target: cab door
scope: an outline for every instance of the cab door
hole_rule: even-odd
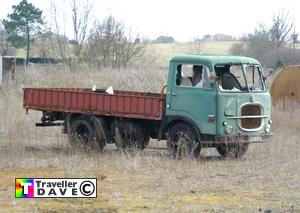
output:
[[[210,82],[210,75],[211,69],[207,65],[201,64],[174,64],[173,76],[174,78],[168,83],[172,84],[170,94],[169,102],[169,106],[167,110],[167,115],[183,116],[192,120],[196,123],[200,130],[202,134],[216,134],[216,90],[214,82]],[[203,82],[192,82],[195,81],[193,70],[194,65],[198,66],[202,66],[202,72],[201,77]]]

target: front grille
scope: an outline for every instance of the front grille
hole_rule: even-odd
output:
[[[242,107],[241,112],[241,116],[254,116],[254,118],[242,118],[241,120],[241,124],[242,128],[249,129],[255,129],[260,127],[261,125],[261,118],[255,118],[255,116],[261,116],[262,112],[261,107],[258,105],[249,104]]]

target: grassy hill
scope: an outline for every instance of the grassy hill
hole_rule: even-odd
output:
[[[148,44],[148,54],[151,58],[156,59],[154,63],[159,66],[163,67],[167,67],[170,59],[176,55],[185,54],[222,54],[226,55],[230,54],[230,49],[233,44],[239,43],[239,41],[212,41],[208,42],[192,43],[187,42],[181,43],[170,43]],[[26,57],[26,53],[24,49],[16,49],[16,57]],[[39,57],[38,53],[38,48],[33,45],[31,55],[34,57]],[[300,49],[300,43],[296,45],[296,49]],[[69,54],[73,51],[69,50]],[[58,54],[56,57],[60,57]]]
[[[190,43],[171,43],[149,44],[148,46],[149,54],[153,55],[153,58],[157,58],[156,64],[160,66],[167,66],[170,59],[174,56],[182,54],[190,54],[194,53],[194,54],[198,53],[203,54],[228,54],[231,47],[235,42],[217,41],[219,42],[212,42]],[[26,53],[24,49],[16,49],[16,57],[26,57]],[[32,47],[31,56],[36,57],[40,57],[37,54],[38,51],[37,46],[33,45]]]
[[[182,54],[190,54],[194,53],[194,54],[198,53],[203,54],[229,54],[229,51],[232,45],[238,42],[228,42],[221,41],[217,42],[212,42],[190,43],[178,43],[156,44],[150,44],[149,46],[149,50],[158,55],[158,59],[157,63],[163,66],[167,66],[170,59],[174,56]]]

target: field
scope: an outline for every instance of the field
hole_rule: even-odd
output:
[[[189,43],[175,43],[149,44],[147,49],[149,54],[155,59],[155,65],[161,66],[166,68],[170,59],[174,56],[181,54],[193,54],[197,53],[206,54],[229,54],[230,49],[233,44],[238,42],[230,41],[216,41],[215,42],[211,42]],[[19,49],[15,52],[17,57],[25,57],[26,53],[24,49]],[[33,55],[36,51],[34,45],[33,47]]]
[[[300,124],[300,110],[298,105],[288,108],[277,105],[273,111],[273,125],[272,129],[274,136],[270,143],[258,144],[251,145],[248,152],[243,158],[236,160],[230,160],[221,158],[214,149],[203,149],[200,158],[195,160],[172,160],[165,149],[165,142],[159,143],[155,140],[151,141],[149,148],[141,152],[118,152],[114,145],[107,146],[103,153],[87,153],[79,150],[75,150],[68,145],[66,136],[61,133],[61,128],[37,128],[33,125],[38,121],[41,113],[30,111],[27,116],[22,108],[22,88],[32,86],[55,87],[92,87],[94,83],[100,88],[105,88],[113,84],[114,89],[123,89],[159,92],[166,81],[167,69],[160,68],[148,70],[140,69],[112,70],[100,70],[84,67],[79,67],[72,69],[62,66],[38,66],[30,65],[29,74],[25,82],[19,69],[16,82],[9,82],[0,88],[0,208],[0,212],[300,212],[300,142],[299,138]],[[14,199],[14,182],[16,177],[74,177],[98,177],[98,199]]]
[[[233,44],[237,42],[229,42],[231,41],[226,42],[222,41],[218,42],[217,41],[215,42],[211,42],[189,43],[178,43],[156,44],[151,44],[149,45],[149,49],[153,51],[154,53],[159,55],[157,62],[159,65],[168,66],[169,59],[177,55],[182,54],[197,54],[195,53],[202,54],[229,54],[232,44]]]
[[[230,54],[230,50],[233,44],[239,43],[239,41],[211,41],[209,42],[201,42],[197,43],[187,42],[165,43],[161,43],[157,44],[153,43],[148,44],[147,49],[147,55],[148,59],[146,66],[151,65],[151,66],[164,68],[168,67],[169,61],[173,56],[184,54],[213,54],[228,55]],[[25,49],[16,49],[16,56],[25,58],[26,54]],[[35,46],[33,46],[33,55],[37,51]],[[300,43],[296,44],[296,48],[300,50]],[[55,56],[59,58],[61,56]]]

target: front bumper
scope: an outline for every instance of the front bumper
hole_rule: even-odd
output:
[[[218,144],[221,143],[227,143],[225,144],[232,143],[259,143],[268,142],[271,140],[272,136],[272,134],[266,134],[264,135],[252,135],[234,136],[215,136],[214,143]]]

